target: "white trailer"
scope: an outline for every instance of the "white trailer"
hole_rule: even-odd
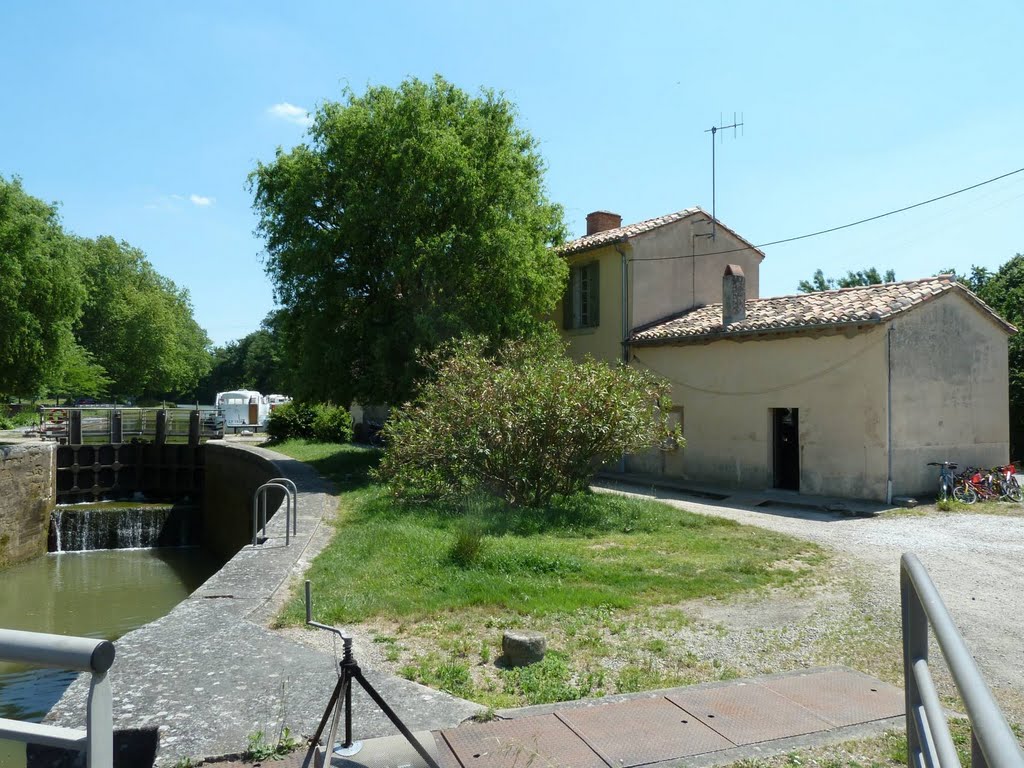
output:
[[[215,404],[225,419],[225,429],[237,432],[240,429],[251,429],[256,432],[261,428],[265,429],[270,415],[270,405],[269,398],[256,391],[246,390],[237,390],[217,394]]]

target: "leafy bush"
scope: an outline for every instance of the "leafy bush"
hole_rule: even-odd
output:
[[[278,406],[271,411],[267,427],[267,432],[272,441],[281,441],[291,438],[307,438],[313,435],[313,423],[317,414],[312,405],[291,401]]]
[[[331,405],[318,405],[315,409],[315,414],[312,427],[314,439],[321,442],[346,443],[352,441],[353,429],[351,417],[347,409]]]
[[[279,442],[292,438],[304,438],[323,442],[344,443],[352,440],[352,421],[347,409],[333,405],[301,403],[293,401],[278,406],[271,413],[267,428],[268,434],[273,441]]]
[[[667,422],[669,383],[641,370],[624,366],[614,367],[589,359],[577,364],[564,355],[564,344],[545,337],[527,342],[506,342],[493,357],[485,354],[482,339],[467,339],[449,345],[423,360],[435,376],[422,384],[416,400],[393,415],[382,431],[387,448],[376,474],[399,496],[421,497],[461,495],[479,489],[494,493],[517,506],[545,507],[556,494],[569,495],[585,488],[599,466],[620,456],[654,447],[671,435]]]

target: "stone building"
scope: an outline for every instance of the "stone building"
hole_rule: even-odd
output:
[[[1009,461],[1007,338],[1017,330],[950,276],[764,299],[758,297],[759,270],[764,254],[719,222],[712,240],[710,215],[697,208],[623,227],[615,215],[602,212],[588,216],[588,234],[562,247],[571,269],[570,286],[557,312],[571,353],[645,367],[672,382],[673,417],[682,427],[686,448],[628,457],[626,471],[693,482],[754,489],[774,487],[815,494],[884,500],[892,496],[934,493],[937,474],[926,462],[948,460],[976,466],[992,466]]]

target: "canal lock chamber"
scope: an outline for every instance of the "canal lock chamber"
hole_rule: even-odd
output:
[[[53,552],[198,546],[203,542],[202,504],[193,501],[202,499],[205,465],[202,445],[128,443],[119,445],[62,445],[57,448],[55,487],[56,504],[50,516],[47,550]]]

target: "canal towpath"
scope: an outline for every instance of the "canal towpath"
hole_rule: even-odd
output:
[[[280,476],[291,478],[298,488],[297,532],[285,546],[285,514],[276,514],[269,523],[264,544],[243,547],[222,569],[164,617],[127,634],[116,642],[117,655],[110,676],[113,692],[115,729],[158,733],[157,766],[170,766],[186,758],[194,761],[243,751],[250,736],[259,731],[274,739],[284,724],[296,735],[314,732],[337,678],[337,658],[266,628],[318,552],[327,544],[333,531],[329,521],[337,508],[328,483],[308,465],[254,445],[231,441],[233,449],[251,452],[271,463]],[[368,679],[413,731],[452,728],[483,709],[480,705],[363,666]],[[395,729],[375,704],[358,688],[353,692],[353,730],[365,739],[393,735]],[[88,683],[83,676],[72,685],[46,718],[48,723],[83,728]]]

